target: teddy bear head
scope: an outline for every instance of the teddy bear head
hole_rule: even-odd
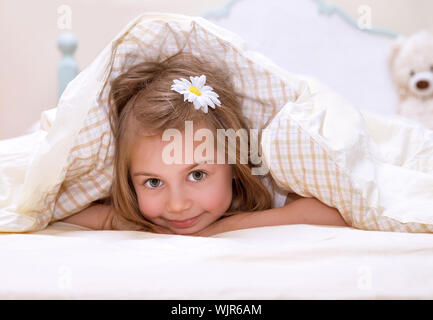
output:
[[[428,99],[433,98],[433,34],[424,30],[414,34],[409,37],[399,37],[392,45],[389,60],[389,65],[392,79],[397,88],[400,101],[412,96],[422,99]]]

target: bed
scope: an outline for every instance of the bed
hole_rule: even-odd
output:
[[[95,231],[62,222],[54,222],[42,231],[30,233],[0,233],[0,244],[2,251],[0,298],[5,299],[433,299],[433,234],[365,231],[347,227],[292,225],[257,228],[228,232],[207,238],[158,234],[130,231]],[[362,109],[385,114],[393,114],[394,97],[386,67],[386,51],[395,34],[381,29],[360,30],[349,23],[342,11],[322,1],[296,1],[296,11],[292,2],[268,1],[250,0],[228,2],[227,7],[204,14],[207,19],[240,35],[255,49],[272,59],[284,68],[315,76],[322,79]],[[306,30],[302,39],[293,32],[296,28]],[[293,43],[298,43],[305,51],[294,50]],[[357,74],[356,80],[348,82],[346,76]],[[276,28],[288,32],[272,34]],[[319,47],[322,59],[315,59]],[[62,80],[68,82],[68,76],[59,75]]]

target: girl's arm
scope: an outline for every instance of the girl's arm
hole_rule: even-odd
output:
[[[217,221],[215,223],[194,235],[203,236],[207,236],[224,232],[257,227],[293,224],[309,224],[320,225],[343,226],[347,226],[343,218],[337,210],[326,205],[314,198],[301,198],[288,204],[283,207],[270,209],[261,211],[249,212],[243,212],[232,215]]]
[[[61,221],[86,227],[91,229],[98,230],[112,230],[112,220],[114,215],[114,211],[111,206],[107,205],[97,204],[93,204],[85,209],[73,215],[61,220]]]

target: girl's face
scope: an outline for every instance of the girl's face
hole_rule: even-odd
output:
[[[130,158],[130,173],[138,200],[139,208],[143,216],[157,225],[165,227],[177,234],[188,234],[198,232],[216,221],[229,209],[232,199],[232,186],[233,172],[230,164],[217,164],[216,157],[216,149],[214,155],[205,159],[213,160],[214,164],[194,162],[190,164],[185,161],[185,153],[192,151],[185,148],[185,134],[182,132],[182,145],[178,145],[171,141],[163,141],[161,135],[137,137],[132,147]],[[163,150],[170,143],[178,150],[182,150],[182,162],[178,164],[168,164],[163,161]],[[190,145],[194,150],[189,154],[194,154],[195,148],[203,142],[195,141]]]

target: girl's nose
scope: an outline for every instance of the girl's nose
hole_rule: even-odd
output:
[[[182,189],[178,188],[179,189],[174,190],[170,193],[169,198],[167,204],[167,211],[171,213],[181,213],[186,211],[191,208],[192,204],[192,201],[188,196]]]

